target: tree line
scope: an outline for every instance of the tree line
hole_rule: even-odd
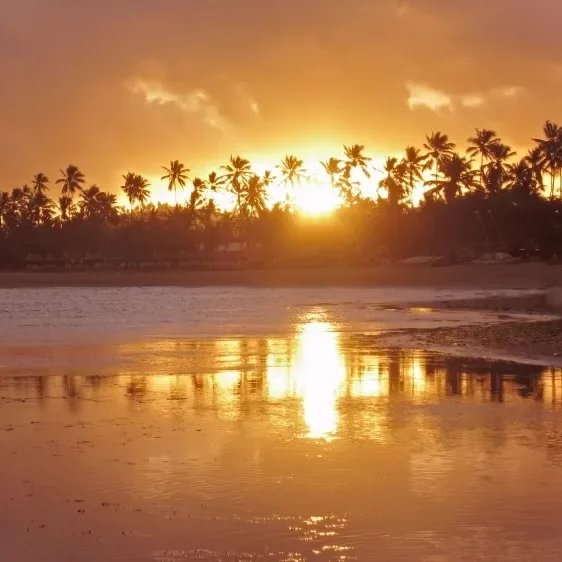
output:
[[[75,165],[69,165],[52,184],[45,173],[34,174],[30,184],[0,193],[0,265],[13,267],[24,264],[29,257],[80,263],[86,259],[140,262],[190,260],[194,263],[204,255],[208,261],[230,242],[241,241],[249,248],[261,248],[261,260],[267,262],[296,259],[369,260],[391,259],[415,253],[458,253],[462,248],[487,246],[511,251],[538,248],[544,255],[562,254],[562,127],[547,120],[541,138],[532,139],[531,149],[521,158],[490,129],[477,129],[467,142],[468,148],[463,154],[447,135],[437,131],[426,135],[422,148],[407,146],[402,157],[388,157],[379,170],[363,145],[344,146],[341,158],[333,157],[321,163],[326,180],[339,194],[342,204],[330,217],[320,221],[304,221],[298,215],[293,196],[310,178],[303,159],[287,154],[275,168],[258,175],[247,158],[232,155],[226,165],[204,177],[190,178],[191,170],[177,159],[163,168],[162,178],[174,196],[175,206],[154,203],[149,180],[134,172],[123,175],[121,189],[130,205],[119,207],[116,195],[87,183],[85,174]],[[286,201],[270,206],[269,189],[276,184],[286,187]],[[360,188],[374,177],[381,177],[376,198],[367,197]],[[214,200],[220,192],[229,193],[234,203],[230,209],[220,209]],[[414,192],[424,186],[420,204],[414,204]],[[60,188],[60,196],[50,198],[51,186]],[[183,203],[178,200],[179,190],[189,192]]]

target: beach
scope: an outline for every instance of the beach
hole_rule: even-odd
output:
[[[562,266],[539,263],[521,263],[523,264],[501,265],[466,264],[442,267],[388,265],[372,267],[352,267],[345,265],[338,267],[303,269],[274,268],[251,270],[197,271],[175,269],[147,270],[137,269],[110,271],[85,270],[21,271],[0,271],[0,288],[67,286],[71,287],[90,286],[168,286],[191,287],[231,286],[246,287],[368,287],[386,286],[401,287],[414,286],[431,287],[516,288],[543,288],[562,283]]]
[[[7,462],[0,463],[0,561],[5,562],[56,562],[60,560],[148,562],[264,562],[337,562],[357,560],[558,560],[562,545],[556,523],[562,513],[554,498],[561,494],[562,448],[562,367],[552,352],[559,338],[560,321],[553,319],[545,289],[556,282],[557,268],[531,264],[523,266],[389,269],[339,272],[340,285],[331,283],[327,271],[284,272],[278,278],[260,277],[261,286],[175,285],[171,281],[195,282],[188,272],[112,274],[44,273],[5,274],[0,296],[0,447]],[[313,285],[323,273],[325,285]]]
[[[25,271],[0,273],[0,288],[8,289],[25,288],[72,287],[94,288],[157,287],[209,288],[216,287],[250,288],[327,289],[405,288],[411,290],[411,305],[444,310],[479,310],[501,313],[525,312],[549,315],[558,313],[545,301],[548,289],[562,284],[562,266],[537,263],[497,265],[469,264],[445,267],[411,266],[389,266],[350,268],[273,269],[213,271],[163,270],[150,271],[138,270],[110,271]],[[462,353],[537,361],[549,364],[559,364],[558,354],[562,349],[562,336],[557,321],[524,322],[435,329],[416,329],[415,333],[383,335],[381,340],[390,345],[415,346],[458,354]],[[469,298],[462,299],[458,295],[451,301],[445,300],[425,302],[415,289],[460,289],[473,292]],[[512,296],[498,296],[492,291],[511,290],[536,290],[537,293]],[[480,289],[488,294],[477,294]]]

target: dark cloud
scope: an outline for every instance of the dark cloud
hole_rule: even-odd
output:
[[[0,149],[3,155],[2,186],[9,189],[40,169],[52,174],[71,161],[80,165],[93,179],[109,187],[116,174],[129,168],[150,173],[172,157],[199,165],[224,159],[233,151],[251,155],[311,147],[361,141],[376,150],[393,151],[409,143],[420,143],[426,130],[441,129],[461,140],[475,127],[492,126],[518,146],[537,132],[543,120],[561,118],[557,92],[562,84],[562,44],[556,25],[562,15],[562,4],[553,0],[472,1],[462,3],[445,0],[242,0],[17,0],[0,0]],[[407,84],[418,84],[451,97],[451,107],[435,110],[423,106],[409,107]]]

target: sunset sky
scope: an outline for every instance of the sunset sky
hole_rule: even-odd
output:
[[[338,156],[343,143],[363,143],[372,157],[400,151],[409,143],[421,146],[425,131],[442,130],[460,143],[477,127],[494,128],[512,146],[523,148],[531,136],[537,136],[544,119],[562,120],[562,42],[559,27],[562,16],[562,2],[555,0],[473,0],[465,2],[446,0],[157,0],[0,0],[0,151],[2,155],[1,188],[6,190],[29,181],[31,174],[42,170],[55,180],[59,169],[72,162],[80,166],[90,181],[112,191],[119,187],[120,174],[130,170],[147,175],[161,175],[160,166],[175,158],[200,171],[216,168],[234,153],[268,165],[289,151],[305,159]]]

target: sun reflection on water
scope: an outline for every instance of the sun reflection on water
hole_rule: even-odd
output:
[[[302,325],[298,337],[297,352],[293,366],[294,376],[297,382],[298,393],[302,398],[304,420],[308,429],[307,437],[314,438],[329,438],[337,431],[338,413],[337,402],[346,378],[346,368],[344,359],[339,348],[339,335],[332,324],[322,321],[313,321]]]
[[[440,401],[449,396],[458,396],[466,399],[504,401],[530,396],[557,408],[562,402],[561,371],[537,368],[533,376],[516,377],[511,387],[496,371],[481,371],[479,376],[474,376],[474,366],[467,365],[465,360],[436,357],[420,351],[408,350],[384,351],[366,336],[346,332],[334,319],[329,308],[315,307],[296,318],[288,334],[265,337],[237,337],[203,340],[175,338],[139,341],[119,346],[114,353],[124,360],[117,373],[126,389],[126,397],[137,408],[146,407],[148,394],[159,395],[166,399],[156,402],[164,415],[171,413],[179,417],[188,408],[212,411],[224,419],[240,420],[249,415],[259,415],[303,438],[329,441],[350,434],[362,438],[387,441],[392,432],[392,410],[398,399],[419,404]],[[63,389],[70,406],[78,410],[82,396],[104,385],[101,378],[69,377],[62,371]],[[48,380],[37,391],[47,396]]]

